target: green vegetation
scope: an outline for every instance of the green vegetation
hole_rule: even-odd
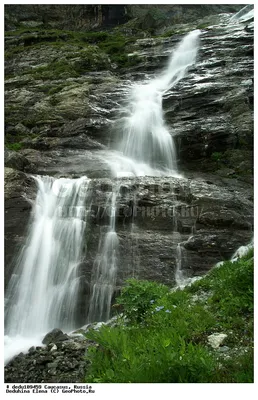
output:
[[[222,153],[220,152],[215,152],[211,154],[211,159],[214,161],[220,161],[222,158]]]
[[[33,71],[29,70],[28,69],[28,73],[33,75],[34,79],[45,80],[58,79],[62,78],[75,77],[79,76],[77,72],[73,69],[71,64],[69,62],[65,61],[56,61],[54,62],[50,62],[48,65],[40,67],[34,68]]]
[[[190,30],[189,31],[184,29],[176,29],[172,30],[169,30],[165,32],[161,35],[160,35],[156,37],[166,38],[171,37],[175,35],[182,35],[187,34]]]
[[[235,263],[225,262],[221,267],[216,267],[205,277],[183,290],[172,291],[164,285],[151,282],[130,279],[117,300],[117,306],[123,307],[124,315],[118,319],[116,326],[102,326],[99,331],[91,330],[85,335],[96,343],[89,348],[86,358],[91,362],[85,378],[86,382],[127,383],[172,383],[253,382],[253,251]],[[207,344],[207,337],[214,333],[226,333],[226,353],[215,350]]]
[[[22,143],[18,142],[14,143],[10,143],[6,142],[5,144],[6,146],[9,150],[18,151],[22,149],[23,147]]]
[[[145,281],[139,281],[135,279],[131,279],[127,281],[127,285],[123,289],[122,295],[116,299],[118,305],[123,307],[123,310],[132,323],[137,322],[142,322],[152,307],[152,303],[153,303],[167,294],[169,290],[165,285],[159,284],[155,282]]]
[[[248,144],[246,145],[241,144],[241,148],[235,149],[229,149],[224,152],[215,152],[211,154],[210,158],[213,163],[213,168],[216,167],[216,169],[222,170],[225,168],[232,169],[234,177],[240,177],[252,176],[253,172],[252,170],[253,166],[253,155],[252,151],[248,149]]]
[[[208,27],[210,25],[206,23],[203,23],[198,25],[197,24],[196,29],[204,29]]]
[[[103,53],[110,58],[111,63],[116,63],[120,67],[127,67],[135,65],[140,61],[138,57],[128,57],[128,46],[136,41],[137,37],[128,37],[119,31],[107,32],[89,32],[67,31],[38,28],[32,29],[22,29],[15,31],[6,32],[6,36],[20,38],[11,44],[7,42],[5,54],[5,58],[9,59],[18,54],[32,48],[36,48],[42,46],[42,44],[57,47],[61,47],[65,45],[71,45],[76,52],[79,48],[82,52],[86,52],[84,61],[87,57],[88,65],[83,65],[84,70],[75,67],[74,72],[70,71],[68,65],[63,66],[64,71],[58,71],[62,67],[58,65],[50,66],[59,72],[69,72],[71,76],[79,76],[83,71],[92,70],[95,65],[92,61],[95,57],[98,49],[99,54]],[[98,69],[107,67],[107,64],[102,62],[97,65]],[[60,62],[56,61],[57,65]]]

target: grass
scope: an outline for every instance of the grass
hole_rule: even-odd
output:
[[[128,281],[117,301],[117,306],[122,307],[124,315],[114,327],[103,326],[97,331],[92,329],[85,335],[96,343],[88,351],[87,356],[90,366],[85,378],[85,382],[126,383],[188,383],[229,382],[236,383],[253,382],[253,253],[249,252],[247,256],[234,263],[226,262],[221,267],[215,268],[205,277],[184,290],[170,291],[168,287],[154,282],[140,281],[132,279]],[[207,344],[207,338],[211,333],[227,333],[225,344],[228,348],[227,357]]]

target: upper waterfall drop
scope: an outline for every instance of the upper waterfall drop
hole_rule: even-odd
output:
[[[254,18],[254,6],[253,4],[249,4],[244,7],[239,11],[232,16],[230,20],[230,22],[232,22],[234,23],[238,21],[240,22],[244,22]]]
[[[123,170],[129,168],[133,174],[138,175],[144,174],[153,175],[162,174],[177,175],[177,166],[175,145],[171,134],[164,120],[162,106],[162,99],[165,92],[175,85],[185,76],[189,67],[195,63],[198,49],[198,41],[200,34],[200,30],[195,30],[186,35],[173,52],[166,69],[159,77],[154,79],[147,83],[133,85],[130,95],[127,110],[127,114],[123,127],[123,139],[119,149],[127,159],[135,161],[136,165],[131,162],[126,161]]]

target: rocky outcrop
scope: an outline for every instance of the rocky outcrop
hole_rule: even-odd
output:
[[[4,163],[5,167],[12,168],[16,170],[27,172],[35,172],[36,168],[33,164],[31,164],[27,158],[23,155],[15,151],[12,151],[6,148],[5,147],[4,154]]]
[[[4,185],[5,193],[5,266],[5,284],[7,284],[9,280],[15,265],[15,260],[20,249],[24,242],[27,235],[28,223],[30,219],[31,204],[28,199],[35,199],[36,186],[33,178],[30,177],[24,173],[11,168],[5,168],[5,187]]]
[[[27,354],[21,353],[12,360],[8,364],[5,368],[5,382],[26,383],[41,383],[45,382],[50,383],[76,383],[83,382],[87,365],[85,358],[85,353],[90,343],[82,336],[78,336],[73,338],[69,336],[69,340],[63,341],[56,340],[42,347],[39,346],[30,348]]]
[[[91,340],[86,338],[86,333],[91,330],[99,330],[102,325],[106,325],[112,327],[117,325],[117,320],[122,317],[118,315],[105,322],[101,322],[88,324],[73,332],[68,335],[64,333],[59,329],[54,329],[46,334],[42,341],[42,346],[33,346],[25,353],[21,353],[13,358],[5,367],[5,382],[30,383],[41,383],[45,382],[52,383],[83,383],[89,365],[85,357],[90,347],[98,345]]]
[[[13,5],[15,6],[6,5],[5,10],[5,29],[14,29],[17,25],[29,28],[48,25],[53,28],[64,29],[89,30],[103,26],[111,26],[126,22],[126,6],[120,5],[116,6],[108,5],[36,5]]]
[[[78,30],[88,30],[102,28],[108,28],[123,24],[127,21],[132,20],[135,27],[145,29],[154,29],[166,24],[166,26],[180,22],[185,23],[192,21],[210,14],[217,14],[223,12],[235,12],[242,7],[238,5],[203,5],[199,6],[193,5],[129,5],[33,5],[5,5],[5,29],[11,30],[18,26],[30,28],[44,26],[67,30],[73,29]]]
[[[251,33],[247,35],[241,24],[235,32],[225,31],[218,32],[212,29],[203,33],[199,57],[200,61],[196,68],[189,77],[189,83],[194,90],[190,94],[187,89],[188,85],[180,84],[178,88],[169,95],[166,101],[167,113],[167,119],[169,123],[173,121],[173,126],[178,141],[180,162],[183,168],[185,167],[196,170],[196,160],[199,165],[198,169],[208,168],[212,170],[220,170],[221,175],[227,175],[226,168],[233,170],[238,175],[252,175],[253,119],[252,89],[253,85],[253,38]],[[233,160],[235,154],[239,154],[239,150],[243,151],[241,159]],[[238,171],[238,167],[241,162],[245,163],[245,171]],[[231,153],[224,153],[230,149]],[[207,79],[207,73],[211,78]]]

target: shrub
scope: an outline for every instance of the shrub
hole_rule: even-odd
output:
[[[146,314],[152,307],[155,302],[167,293],[169,289],[165,285],[159,284],[155,282],[145,281],[139,281],[135,279],[130,279],[126,281],[126,286],[122,290],[120,297],[118,297],[116,301],[118,305],[122,306],[125,314],[132,322],[141,322],[145,318]]]

